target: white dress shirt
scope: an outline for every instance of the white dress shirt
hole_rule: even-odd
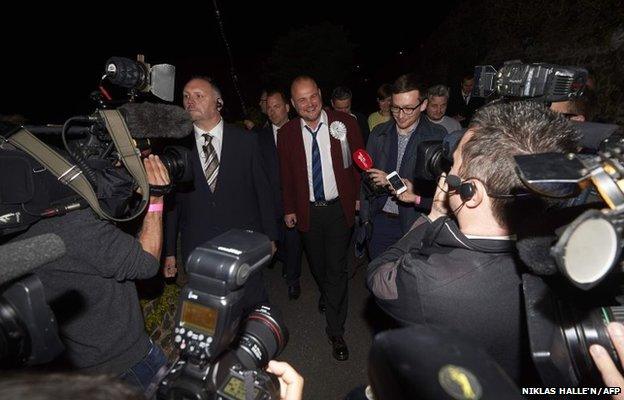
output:
[[[281,128],[274,124],[272,124],[272,128],[274,139],[275,144],[277,147],[277,144],[278,130]]]
[[[205,172],[206,166],[206,155],[203,150],[203,146],[207,143],[206,142],[202,134],[210,134],[213,138],[211,143],[215,150],[218,159],[220,162],[220,157],[223,141],[223,119],[221,119],[219,123],[211,130],[207,132],[195,125],[194,126],[194,130],[196,143],[202,168]]]
[[[321,113],[320,122],[322,124],[316,136],[319,148],[323,178],[323,187],[326,201],[332,200],[338,197],[338,191],[332,163],[331,152],[331,146],[328,122],[328,118],[324,109]],[[316,201],[314,195],[312,165],[312,136],[306,127],[305,121],[301,118],[301,128],[306,157],[306,162],[307,166],[310,202]],[[313,132],[315,130],[310,128]]]

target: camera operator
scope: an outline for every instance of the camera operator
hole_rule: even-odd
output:
[[[493,104],[478,110],[453,155],[453,166],[448,176],[440,178],[430,214],[419,218],[408,233],[388,250],[369,264],[367,282],[381,308],[401,324],[421,323],[446,325],[464,333],[485,348],[488,352],[516,382],[520,382],[529,353],[524,336],[519,267],[515,260],[515,235],[518,221],[533,218],[546,207],[543,200],[520,192],[523,186],[515,173],[513,155],[522,154],[574,151],[577,135],[567,120],[536,103],[518,102],[506,104]],[[413,201],[416,196],[409,189],[398,198],[406,202]]]
[[[80,370],[81,373],[114,375],[144,391],[158,370],[166,363],[166,358],[161,349],[146,334],[135,286],[134,280],[150,278],[158,272],[163,237],[162,226],[163,197],[150,196],[150,205],[144,217],[138,240],[122,231],[109,222],[98,219],[91,209],[75,211],[62,216],[42,220],[29,228],[19,239],[50,233],[60,236],[66,247],[65,256],[36,270],[45,290],[46,300],[54,312],[59,325],[61,338],[66,348],[60,367]],[[158,156],[151,155],[143,161],[150,185],[169,185],[168,173]]]

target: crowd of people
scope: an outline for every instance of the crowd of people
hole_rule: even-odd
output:
[[[579,136],[569,120],[589,120],[584,102],[572,101],[545,105],[527,101],[486,103],[472,95],[474,79],[467,75],[454,90],[442,84],[426,87],[411,73],[377,89],[378,110],[367,116],[352,109],[353,91],[342,85],[332,91],[328,107],[313,76],[298,76],[292,81],[289,93],[267,88],[258,101],[266,120],[258,124],[246,120],[243,128],[222,119],[223,97],[219,88],[209,77],[197,76],[184,83],[183,105],[193,121],[193,133],[181,143],[190,150],[194,181],[166,197],[152,196],[137,240],[109,223],[96,219],[89,209],[38,222],[22,238],[53,231],[65,239],[68,255],[37,270],[48,298],[55,301],[61,334],[67,349],[64,358],[69,367],[85,373],[109,373],[144,391],[168,362],[161,349],[149,338],[144,329],[134,281],[156,275],[160,263],[164,277],[174,277],[195,247],[234,228],[262,232],[271,240],[275,259],[283,262],[289,300],[297,301],[301,294],[300,280],[303,254],[318,288],[318,311],[325,314],[325,330],[333,358],[341,362],[350,358],[345,326],[348,310],[348,251],[354,235],[360,239],[370,259],[366,282],[380,309],[400,326],[439,325],[456,330],[485,350],[518,386],[530,383],[536,374],[531,364],[522,306],[521,275],[524,271],[515,254],[516,231],[523,220],[543,218],[549,204],[536,196],[529,196],[515,173],[513,155],[576,151]],[[453,153],[452,168],[435,182],[414,177],[420,143],[443,140],[448,134],[465,129]],[[272,361],[268,368],[284,382],[283,399],[300,399],[303,380],[289,364]],[[249,278],[245,287],[244,308],[248,313],[258,304],[270,302],[260,269]],[[624,383],[604,349],[592,345],[591,354],[609,386]],[[156,155],[143,160],[151,185],[168,185],[168,172]],[[375,166],[363,172],[354,164],[351,154],[365,147]],[[610,325],[609,330],[619,355],[624,353],[624,337],[621,325]],[[398,194],[386,179],[391,171],[398,172],[408,189]]]

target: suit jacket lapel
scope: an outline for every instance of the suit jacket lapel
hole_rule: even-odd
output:
[[[214,195],[219,193],[219,187],[222,186],[222,182],[225,178],[223,171],[231,170],[230,163],[236,160],[236,147],[232,140],[232,136],[227,133],[229,130],[228,125],[224,123],[223,128],[222,140],[222,144],[221,151],[219,159],[219,169],[217,174],[217,178]],[[245,162],[242,159],[241,162]]]
[[[344,168],[343,167],[342,152],[341,143],[339,140],[334,138],[330,132],[330,145],[333,171],[337,171]],[[328,121],[328,131],[330,131],[330,126],[334,121],[329,113],[327,113]]]
[[[384,139],[379,160],[375,162],[377,168],[381,169],[385,168],[388,160],[388,156],[390,153],[394,143],[398,141],[397,134],[395,127],[395,124],[390,124],[384,134]],[[394,169],[394,166],[391,167]]]
[[[305,148],[303,140],[303,134],[301,124],[301,119],[300,116],[297,120],[297,126],[294,132],[295,133],[292,138],[292,147],[293,155],[295,160],[301,160],[303,161],[295,164],[299,166],[299,174],[305,181],[304,189],[306,195],[306,199],[309,199],[309,186],[307,164],[307,160]],[[294,177],[298,176],[295,172]]]

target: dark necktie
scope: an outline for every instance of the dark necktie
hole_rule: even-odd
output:
[[[203,134],[203,136],[205,143],[202,147],[206,160],[204,172],[206,179],[211,191],[214,193],[216,185],[217,178],[219,166],[219,160],[217,156],[216,151],[212,143],[213,136],[207,134]]]
[[[316,130],[312,131],[307,125],[305,127],[309,132],[312,136],[312,165],[313,185],[314,195],[315,201],[325,201],[323,182],[322,166],[318,142],[317,141],[317,134],[322,126],[322,122],[320,122]]]

